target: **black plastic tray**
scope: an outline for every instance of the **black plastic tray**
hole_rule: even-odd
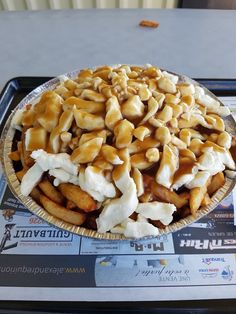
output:
[[[56,302],[4,301],[0,301],[0,313],[7,313],[11,314],[16,313],[103,313],[160,313],[164,314],[177,313],[212,313],[216,314],[221,313],[236,313],[236,299],[228,299],[226,300],[205,300],[183,301],[140,302],[108,302],[104,303],[94,302]],[[16,77],[7,82],[0,95],[0,132],[1,132],[6,120],[10,113],[20,101],[32,90],[53,77]],[[204,85],[218,96],[236,96],[236,79],[195,79],[200,83]]]

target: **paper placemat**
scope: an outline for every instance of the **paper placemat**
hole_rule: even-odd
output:
[[[192,225],[172,234],[141,241],[137,240],[129,241],[113,241],[93,239],[78,236],[51,226],[29,212],[12,195],[1,172],[0,187],[0,199],[1,203],[0,218],[0,300],[100,301],[151,301],[232,298],[236,297],[236,228],[234,224],[234,207],[233,194],[229,195],[213,212]],[[236,97],[221,97],[226,105],[236,106]]]

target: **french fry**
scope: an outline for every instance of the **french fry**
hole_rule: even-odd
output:
[[[52,215],[55,217],[56,217],[74,225],[80,225],[84,223],[86,219],[86,214],[81,214],[83,213],[76,212],[69,210],[62,206],[54,202],[44,195],[40,195],[40,202],[45,209],[47,211]]]
[[[58,188],[65,198],[75,203],[77,207],[81,209],[86,212],[90,212],[96,209],[96,203],[90,195],[86,192],[80,189],[81,188],[77,186],[69,183],[61,183]]]
[[[186,192],[183,192],[177,195],[179,196],[179,197],[189,201],[190,196],[189,192],[185,191]]]
[[[77,207],[75,203],[69,200],[67,200],[66,204],[66,208],[70,210],[72,210],[76,208]]]
[[[62,194],[46,179],[43,179],[38,185],[40,189],[41,189],[43,193],[53,201],[59,204],[63,204],[64,200],[64,198]]]
[[[197,187],[190,190],[190,197],[189,202],[191,213],[194,217],[195,216],[198,209],[200,208],[201,204],[202,203],[207,192],[208,187],[211,183],[212,179],[212,177],[209,177],[209,178],[206,183],[206,184],[200,187]]]
[[[211,199],[208,193],[206,193],[202,201],[201,206],[207,206],[211,203]]]
[[[30,196],[39,204],[41,204],[40,197],[42,194],[38,188],[36,187],[31,191]]]
[[[22,150],[23,152],[23,146],[22,148],[23,144],[22,146],[22,141],[18,141],[20,142],[17,142],[17,149],[20,155],[20,160],[23,167],[25,167],[25,165]]]
[[[178,210],[178,214],[180,215],[180,218],[185,218],[190,215],[191,215],[191,212],[189,207],[185,207],[183,208],[182,208]]]
[[[89,215],[87,218],[86,223],[86,227],[88,227],[88,228],[93,230],[97,230],[97,226],[96,219],[99,217],[95,215]]]
[[[191,213],[194,217],[195,216],[197,211],[200,207],[205,195],[207,191],[207,187],[205,185],[201,187],[197,187],[190,190],[190,198],[189,202]]]
[[[27,170],[23,168],[23,169],[15,173],[18,180],[21,182],[24,175],[25,175],[26,171]]]
[[[160,220],[151,220],[151,223],[159,229],[164,229],[167,227],[163,224],[162,224]]]
[[[139,197],[139,201],[142,203],[152,202],[153,200],[153,194],[150,192],[146,192]]]
[[[165,187],[153,181],[152,184],[151,190],[153,194],[159,198],[161,200],[165,202],[174,204],[177,207],[175,208],[180,208],[188,204],[189,194],[187,193],[183,193],[179,195],[173,191],[172,191]]]
[[[154,183],[154,178],[152,176],[145,174],[141,177],[143,177],[143,183],[144,193],[140,196],[139,197],[139,201],[142,203],[150,202],[157,199],[156,195],[155,197],[151,190],[152,186],[153,181]]]
[[[151,190],[151,186],[154,180],[154,177],[151,176],[146,174],[143,174],[143,179],[144,187],[145,191],[150,190]]]
[[[220,188],[224,185],[225,181],[225,178],[223,172],[220,172],[218,173],[212,177],[211,183],[209,185],[207,189],[208,194],[211,196]]]
[[[17,144],[17,150],[21,155],[22,149],[22,141],[18,141]]]
[[[16,151],[14,151],[8,154],[8,157],[13,161],[18,161],[22,158],[20,158],[20,154],[18,150]]]

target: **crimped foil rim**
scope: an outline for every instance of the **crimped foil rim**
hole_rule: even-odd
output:
[[[23,108],[26,104],[34,102],[44,91],[53,89],[60,81],[59,77],[55,77],[35,89],[24,98],[11,113],[5,125],[1,138],[1,150],[3,169],[9,186],[14,196],[19,199],[28,210],[50,224],[70,232],[80,235],[98,239],[117,240],[131,240],[130,238],[126,238],[125,235],[108,233],[101,234],[96,231],[65,222],[60,219],[55,217],[50,214],[33,200],[30,196],[27,197],[21,194],[20,189],[20,183],[17,178],[14,170],[12,160],[7,156],[11,151],[15,131],[11,126],[12,119],[17,109]],[[195,216],[191,215],[176,222],[168,226],[164,229],[159,229],[159,236],[177,231],[187,226],[208,214],[217,207],[222,200],[233,190],[236,182],[236,178],[232,179],[226,178],[226,182],[215,194],[211,199],[212,200],[210,204],[198,210]],[[178,76],[181,82],[189,82],[202,87],[205,91],[205,93],[216,99],[224,106],[224,105],[216,96],[203,86],[197,82],[185,76],[168,71],[168,72]],[[236,135],[236,123],[231,115],[230,115],[224,119],[227,131],[233,135]],[[72,79],[76,77],[80,70],[75,70],[68,73],[62,74]],[[142,239],[154,238],[154,236],[140,238]]]

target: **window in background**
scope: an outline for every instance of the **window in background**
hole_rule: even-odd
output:
[[[180,1],[180,7],[185,8],[197,8],[216,9],[236,9],[236,1],[234,0],[197,0],[199,1],[193,0],[184,0]]]
[[[173,8],[178,7],[179,0],[0,0],[0,10],[34,10],[57,9],[75,9],[98,8],[130,8]]]

